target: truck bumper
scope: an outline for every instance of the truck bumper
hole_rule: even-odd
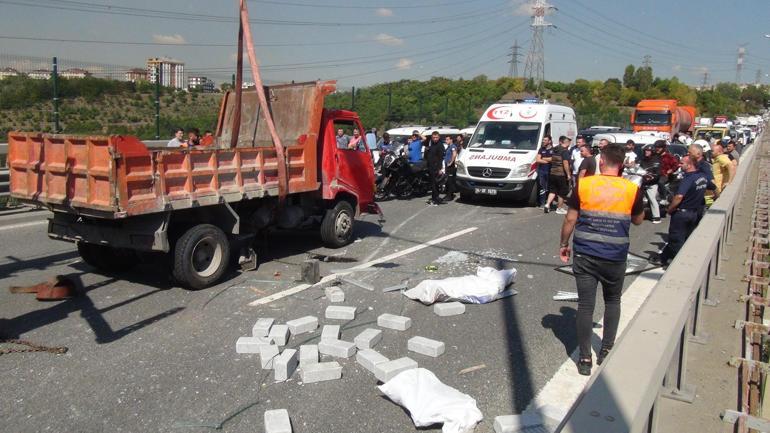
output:
[[[532,187],[537,188],[536,180],[532,179],[528,179],[519,181],[496,181],[492,180],[478,181],[472,179],[457,177],[457,186],[462,194],[480,196],[480,197],[487,196],[491,197],[498,196],[505,199],[524,200],[528,198]]]
[[[168,252],[170,248],[167,232],[170,213],[162,213],[137,216],[121,220],[105,220],[82,217],[67,213],[55,212],[53,218],[49,219],[48,232],[49,238],[73,242],[83,242],[113,247],[143,251],[157,251]]]

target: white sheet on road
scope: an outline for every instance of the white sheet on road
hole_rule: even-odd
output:
[[[475,399],[443,383],[429,370],[421,368],[407,370],[398,374],[379,388],[389,399],[407,409],[416,427],[424,427],[443,422],[442,433],[472,433],[477,423],[483,419],[483,415],[477,407]]]
[[[514,281],[517,272],[515,268],[499,270],[489,267],[478,267],[476,274],[460,277],[453,277],[440,280],[424,280],[413,288],[403,292],[404,295],[428,305],[438,302],[454,300],[466,303],[481,304],[491,302],[499,298],[507,285]]]

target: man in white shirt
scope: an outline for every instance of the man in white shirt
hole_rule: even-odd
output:
[[[585,137],[581,136],[577,136],[576,141],[576,145],[571,151],[571,164],[573,175],[572,179],[577,179],[578,172],[583,159],[584,158],[581,153],[581,148],[586,145]]]
[[[637,156],[635,150],[635,142],[630,139],[626,143],[625,148],[624,167],[628,168],[632,168],[636,166],[636,162]]]
[[[167,147],[181,147],[185,145],[184,134],[184,130],[181,128],[176,128],[175,131],[175,136],[167,143]]]

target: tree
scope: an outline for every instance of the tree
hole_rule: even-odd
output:
[[[623,78],[623,86],[629,88],[637,88],[638,84],[635,74],[635,67],[630,64],[625,67]]]
[[[636,84],[637,89],[643,92],[648,91],[652,85],[653,81],[653,73],[651,67],[641,67],[636,70],[634,75],[634,79]]]

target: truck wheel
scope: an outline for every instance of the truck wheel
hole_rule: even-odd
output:
[[[92,244],[84,242],[77,242],[77,248],[79,253],[84,262],[100,270],[108,272],[119,272],[129,270],[138,264],[139,258],[134,251],[126,249],[118,249],[107,246]]]
[[[216,226],[208,224],[200,224],[189,229],[177,240],[174,249],[173,275],[177,281],[192,289],[204,289],[219,280],[227,268],[229,262],[230,248],[229,242],[224,232]]]
[[[348,244],[352,241],[354,220],[355,214],[351,204],[343,200],[336,203],[334,208],[327,210],[323,218],[321,225],[320,232],[322,240],[327,247],[337,248]]]

